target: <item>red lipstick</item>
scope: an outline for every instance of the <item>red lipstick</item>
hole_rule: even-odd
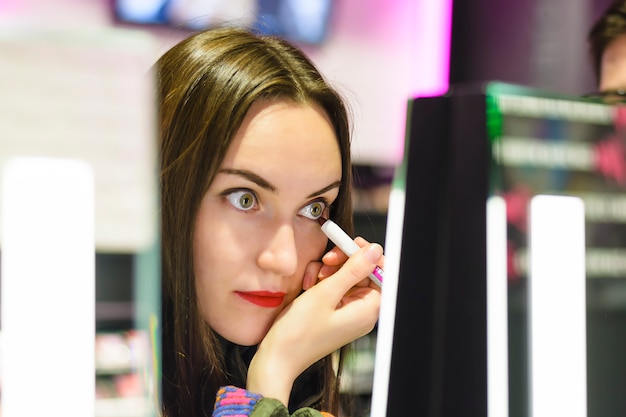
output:
[[[283,303],[286,294],[281,292],[259,291],[241,292],[237,291],[236,294],[245,300],[261,307],[268,308],[273,308],[277,307]]]

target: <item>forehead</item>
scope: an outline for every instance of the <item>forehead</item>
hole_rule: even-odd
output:
[[[253,169],[283,176],[287,170],[293,174],[299,172],[307,172],[311,175],[325,177],[341,177],[341,156],[338,141],[333,127],[327,115],[319,106],[312,104],[298,104],[291,101],[282,100],[278,101],[263,101],[255,103],[248,112],[231,145],[222,164],[223,168],[238,168]]]
[[[602,56],[600,76],[599,89],[601,91],[616,89],[622,89],[626,88],[626,35],[623,35],[609,44]]]

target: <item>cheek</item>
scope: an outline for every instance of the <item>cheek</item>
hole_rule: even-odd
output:
[[[314,227],[306,231],[301,241],[299,255],[305,267],[310,261],[319,261],[324,254],[328,243],[328,239],[316,224]]]
[[[215,236],[211,236],[207,231],[212,229],[205,223],[202,218],[199,218],[195,225],[193,243],[193,255],[194,271],[197,276],[203,273],[207,265],[211,265],[215,259],[219,258],[218,254],[213,253],[219,249],[219,245],[215,245],[214,243]]]
[[[212,271],[215,267],[214,263],[217,258],[217,254],[213,254],[214,245],[211,245],[210,242],[200,230],[196,229],[196,231],[193,242],[193,262],[194,282],[196,289],[196,293],[200,303],[201,308],[205,311],[204,301],[207,297],[207,294],[213,294],[210,277],[212,276]]]

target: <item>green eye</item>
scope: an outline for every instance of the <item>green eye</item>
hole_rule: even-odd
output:
[[[257,204],[255,195],[251,192],[247,190],[239,190],[231,193],[227,195],[228,201],[236,208],[240,210],[247,211],[257,206]]]
[[[312,220],[316,220],[322,216],[327,206],[325,202],[321,201],[315,201],[302,208],[298,213]]]

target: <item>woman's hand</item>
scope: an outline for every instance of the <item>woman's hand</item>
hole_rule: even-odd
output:
[[[276,398],[287,405],[294,379],[313,363],[372,330],[377,320],[380,303],[380,292],[378,287],[367,278],[370,272],[383,261],[381,245],[369,244],[364,239],[357,239],[357,243],[363,247],[348,259],[335,248],[323,258],[324,266],[312,264],[308,270],[303,285],[307,290],[290,304],[278,317],[261,343],[249,367],[247,389],[267,397]],[[311,277],[319,276],[320,282],[310,287]]]
[[[346,254],[337,247],[335,247],[325,254],[322,259],[323,262],[312,262],[307,269],[303,281],[303,289],[307,290],[320,281],[332,275],[347,261],[348,257]],[[362,237],[356,237],[355,241],[359,247],[364,247],[370,243]],[[371,285],[374,289],[375,287],[372,282],[365,279],[357,285],[362,286]],[[377,265],[383,267],[384,257],[383,255]]]

